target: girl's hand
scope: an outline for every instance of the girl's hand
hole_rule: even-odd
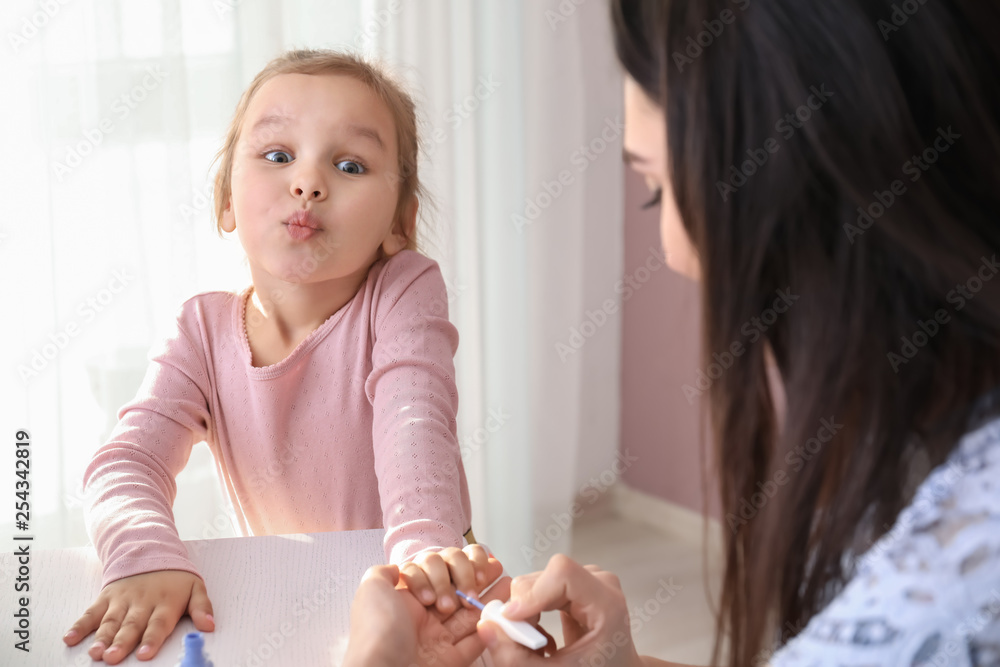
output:
[[[458,589],[465,593],[477,594],[498,577],[503,568],[495,558],[491,558],[483,546],[476,544],[460,549],[453,547],[437,552],[427,552],[420,554],[412,561],[400,566],[401,580],[417,599],[427,606],[435,605],[440,613],[449,614],[460,608],[461,604],[454,591]]]
[[[602,655],[602,664],[611,667],[633,667],[643,664],[632,642],[627,604],[617,577],[594,566],[584,567],[562,554],[552,557],[544,571],[515,578],[511,584],[511,601],[505,615],[514,620],[529,620],[543,611],[561,610],[565,646],[546,659],[509,639],[493,622],[481,621],[478,627],[479,635],[490,649],[490,654],[497,666],[550,666],[587,664],[592,657]]]
[[[148,660],[154,657],[185,612],[191,617],[198,631],[209,632],[215,629],[212,608],[204,583],[200,577],[186,571],[166,570],[140,574],[115,581],[104,587],[94,604],[89,607],[63,638],[67,645],[74,646],[96,629],[95,641],[88,652],[93,661],[103,660],[109,664],[116,664],[124,660],[142,640],[137,656],[141,660]]]

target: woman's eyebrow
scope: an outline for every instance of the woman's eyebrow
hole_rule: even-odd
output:
[[[641,156],[628,150],[623,148],[622,155],[623,162],[627,165],[631,165],[644,164],[650,161],[646,158]]]

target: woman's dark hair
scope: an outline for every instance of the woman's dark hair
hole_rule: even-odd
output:
[[[745,349],[707,391],[724,518],[725,560],[714,659],[745,667],[798,632],[840,589],[863,551],[884,535],[932,467],[944,462],[968,428],[976,400],[1000,383],[1000,106],[1000,4],[976,0],[611,0],[617,53],[627,73],[666,114],[669,174],[683,223],[701,260],[704,367],[739,341]],[[770,347],[787,396],[787,417],[779,424],[767,373]],[[783,314],[769,310],[784,294]]]

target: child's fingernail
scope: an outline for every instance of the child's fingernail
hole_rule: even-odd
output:
[[[434,595],[429,591],[423,591],[420,597],[422,601],[426,604],[430,604],[435,600]]]
[[[144,657],[148,655],[152,652],[152,648],[149,644],[145,644],[140,647],[137,653],[138,656]]]
[[[92,653],[96,651],[101,654],[103,654],[106,648],[105,642],[100,641],[96,641],[90,648],[88,652]]]
[[[64,636],[64,640],[67,640],[71,641],[77,638],[80,634],[74,629],[70,629]]]
[[[476,573],[476,578],[477,582],[482,583],[486,582],[485,581],[485,573],[481,572]]]
[[[503,615],[510,618],[518,611],[520,607],[520,603],[514,600],[510,600],[505,606],[503,611]]]
[[[118,655],[123,649],[117,645],[113,645],[105,651],[105,656],[112,657],[112,658]]]
[[[212,614],[206,614],[206,616],[205,617],[208,622],[214,623],[214,618]]]

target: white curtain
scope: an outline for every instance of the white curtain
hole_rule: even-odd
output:
[[[0,10],[6,34],[0,64],[7,157],[0,167],[7,216],[0,223],[0,256],[9,300],[3,335],[3,434],[27,428],[32,434],[32,527],[42,548],[87,544],[78,502],[81,472],[142,375],[146,350],[164,332],[181,301],[203,290],[242,288],[249,279],[237,240],[216,237],[212,217],[210,164],[241,91],[268,60],[288,48],[351,48],[385,60],[406,80],[423,112],[424,175],[434,200],[421,221],[425,250],[441,263],[451,294],[451,315],[462,336],[457,361],[460,396],[459,434],[472,492],[475,530],[515,572],[536,568],[569,543],[565,521],[573,500],[611,465],[618,446],[620,313],[623,242],[620,75],[611,50],[606,3],[600,0],[358,0],[273,2],[266,0],[18,0]],[[175,516],[185,539],[233,534],[206,448],[199,447],[180,481]],[[12,532],[12,516],[0,515],[0,531]]]

